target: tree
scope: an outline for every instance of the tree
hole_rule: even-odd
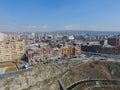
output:
[[[13,59],[16,63],[20,62],[20,58],[16,57]]]
[[[21,59],[22,60],[26,62],[28,62],[28,55],[26,54],[24,54]]]

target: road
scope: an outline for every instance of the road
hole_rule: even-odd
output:
[[[3,74],[4,70],[4,68],[0,68],[0,74]]]
[[[58,79],[59,87],[60,85],[60,90],[67,90],[63,83],[62,84],[62,80],[60,79]]]
[[[32,68],[27,68],[29,69],[23,69],[16,71],[6,73],[2,74],[0,74],[0,79],[4,79],[14,76],[18,74],[20,74],[30,71],[32,71]]]
[[[115,90],[113,89],[112,88],[120,88],[120,86],[118,85],[93,85],[95,86],[91,86],[84,89],[85,90],[91,90],[97,87],[107,88],[111,88],[112,90]]]
[[[106,54],[99,53],[89,52],[81,52],[84,54],[89,55],[87,56],[92,55],[90,56],[94,55],[98,56],[105,57],[107,61],[120,62],[120,55],[116,55]]]
[[[120,80],[118,79],[109,80],[107,79],[93,79],[89,80],[85,79],[83,80],[77,81],[68,86],[67,85],[67,90],[71,90],[75,88],[79,85],[83,83],[92,82],[94,82],[96,86],[97,85],[105,85],[106,82],[108,84],[109,82],[109,86],[110,85],[114,84],[113,85],[117,83],[118,81],[120,84]]]

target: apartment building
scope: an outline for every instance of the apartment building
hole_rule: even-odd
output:
[[[0,61],[9,60],[18,60],[16,61],[20,60],[20,59],[24,54],[26,51],[25,45],[25,41],[24,40],[22,41],[11,41],[6,43],[4,42],[0,42]]]

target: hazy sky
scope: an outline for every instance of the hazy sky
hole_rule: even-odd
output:
[[[0,0],[0,31],[33,31],[33,30],[37,31],[64,30],[104,30],[113,30],[120,31],[120,0]]]

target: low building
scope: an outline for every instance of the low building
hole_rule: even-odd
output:
[[[61,49],[62,56],[68,56],[66,57],[71,56],[79,56],[81,53],[81,47],[77,47],[72,45],[68,45],[64,44],[64,45]]]
[[[33,48],[27,50],[28,58],[28,63],[37,62],[43,61],[43,50],[41,48],[33,47],[35,48],[31,47]]]
[[[62,56],[61,51],[61,49],[56,47],[57,48],[52,48],[53,56],[56,57],[61,57]]]

